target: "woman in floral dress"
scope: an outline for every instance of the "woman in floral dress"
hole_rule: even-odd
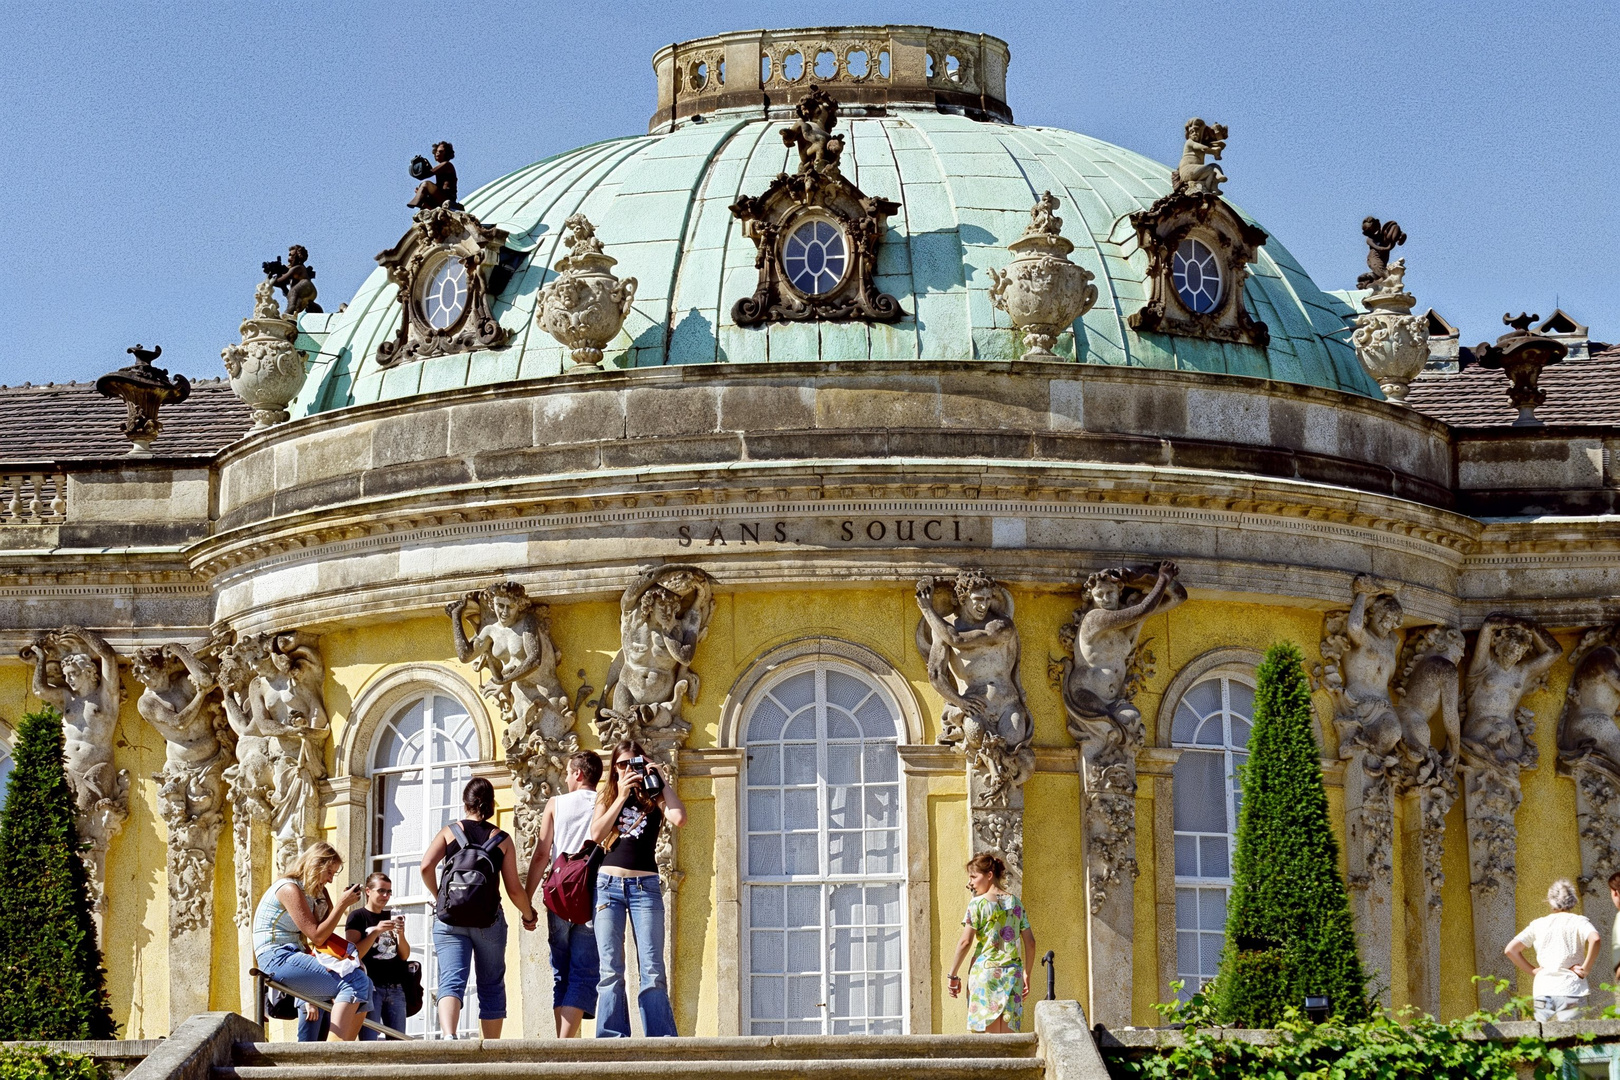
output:
[[[1035,940],[1020,899],[1000,887],[1006,870],[1003,860],[992,853],[979,853],[966,864],[969,891],[973,894],[963,920],[963,929],[946,984],[951,998],[960,997],[962,986],[958,971],[971,951],[973,955],[968,977],[968,1029],[980,1033],[1012,1033],[1020,1030],[1024,1001],[1029,992],[1029,974],[1025,959],[1034,956]]]

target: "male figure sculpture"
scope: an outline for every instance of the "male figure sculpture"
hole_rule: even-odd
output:
[[[508,741],[523,741],[529,728],[539,726],[548,711],[565,720],[564,730],[573,726],[573,711],[557,674],[557,654],[549,633],[549,608],[533,602],[519,583],[505,582],[448,604],[446,609],[452,620],[453,643],[460,662],[469,662],[491,678],[483,693],[497,701],[508,724]],[[469,603],[477,603],[480,611],[476,632],[469,641],[462,622]]]
[[[121,802],[127,793],[127,777],[116,774],[112,762],[113,736],[122,696],[117,656],[102,636],[72,625],[57,631],[38,635],[19,655],[33,663],[32,693],[55,708],[64,716],[64,761],[80,815],[88,814],[102,800]],[[50,673],[53,666],[59,674],[59,680]]]
[[[1012,619],[1011,595],[981,570],[960,571],[954,578],[923,578],[916,586],[916,599],[922,614],[916,633],[918,647],[926,658],[930,682],[945,700],[938,742],[945,744],[965,743],[970,749],[995,739],[1013,750],[1031,742],[1033,726],[1019,676],[1020,641]]]
[[[1568,764],[1584,761],[1620,778],[1620,727],[1616,727],[1616,716],[1620,709],[1620,647],[1616,646],[1617,627],[1609,626],[1588,632],[1570,653],[1570,662],[1574,670],[1566,695],[1566,702],[1559,724],[1557,740],[1560,760]]]
[[[701,684],[692,667],[696,647],[704,637],[713,608],[713,580],[703,571],[693,566],[671,565],[645,570],[624,592],[621,602],[621,649],[610,665],[602,699],[609,703],[606,711],[621,722],[653,729],[666,728],[689,729],[680,716],[683,700],[696,703]]]
[[[1343,624],[1344,647],[1339,660],[1343,680],[1335,716],[1342,752],[1359,746],[1380,759],[1392,759],[1401,741],[1403,726],[1390,697],[1389,684],[1398,667],[1399,642],[1396,636],[1405,614],[1394,593],[1396,587],[1367,575],[1358,575],[1353,584],[1355,598]]]
[[[1085,602],[1061,636],[1071,643],[1072,657],[1062,662],[1061,687],[1071,736],[1083,744],[1088,738],[1100,738],[1105,746],[1141,745],[1143,737],[1141,715],[1130,699],[1128,674],[1143,623],[1151,616],[1171,609],[1188,599],[1174,563],[1165,560],[1149,571],[1118,568],[1095,572],[1084,583]]]
[[[1467,675],[1466,714],[1462,729],[1463,754],[1488,765],[1530,767],[1536,763],[1536,749],[1527,737],[1533,732],[1533,720],[1520,714],[1520,703],[1527,691],[1562,657],[1562,649],[1550,633],[1529,621],[1502,614],[1490,614],[1482,624]]]
[[[1401,720],[1401,737],[1407,762],[1414,770],[1449,774],[1455,767],[1461,748],[1458,665],[1465,649],[1465,639],[1460,631],[1449,627],[1433,627],[1416,637],[1398,683],[1400,699],[1395,711]],[[1439,715],[1446,735],[1446,749],[1437,756],[1431,745],[1430,721]]]

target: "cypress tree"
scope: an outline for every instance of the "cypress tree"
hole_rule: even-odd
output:
[[[0,814],[0,1040],[72,1040],[112,1038],[116,1036],[92,914],[87,875],[75,822],[75,806],[63,765],[64,741],[60,714],[48,708],[25,715],[18,729],[5,805]]]
[[[1338,846],[1331,828],[1312,721],[1310,691],[1298,647],[1282,642],[1271,647],[1259,669],[1248,761],[1241,773],[1243,803],[1239,819],[1225,947],[1213,997],[1221,1022],[1242,1027],[1274,1027],[1288,1005],[1300,1006],[1306,994],[1331,996],[1333,1013],[1349,1021],[1367,1017],[1368,1003],[1346,888],[1338,869]]]

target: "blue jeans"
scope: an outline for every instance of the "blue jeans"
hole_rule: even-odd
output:
[[[469,972],[475,972],[480,1020],[505,1019],[507,1010],[505,986],[507,924],[502,911],[490,928],[452,927],[436,919],[433,923],[432,937],[438,964],[437,994],[440,999],[451,997],[464,1002]]]
[[[553,1008],[580,1008],[585,1018],[594,1018],[599,977],[599,957],[593,924],[576,925],[547,909],[550,956],[554,975]]]
[[[327,1041],[330,1029],[330,1014],[324,1010],[314,1009],[314,1019],[310,1019],[310,1007],[300,1001],[298,1005],[297,1042],[322,1042]]]
[[[403,1033],[407,1021],[405,988],[401,985],[374,985],[372,999],[375,1015],[369,1018]],[[386,1036],[372,1029],[363,1027],[358,1038],[364,1041],[384,1040]]]
[[[640,989],[638,1000],[644,1034],[649,1037],[667,1037],[676,1035],[664,964],[665,912],[658,875],[621,878],[601,873],[596,880],[594,930],[598,948],[600,973],[596,1006],[596,1037],[627,1037],[631,1035],[624,974],[625,962],[624,942],[627,918],[635,935],[640,969]]]
[[[336,1002],[358,1002],[363,1011],[370,1006],[373,989],[363,967],[340,977],[328,970],[313,956],[290,944],[271,947],[267,955],[256,957],[259,968],[273,980],[307,996],[330,999]],[[315,1038],[315,1027],[306,1028],[302,1017],[308,1006],[299,1001],[301,1042],[306,1033]]]

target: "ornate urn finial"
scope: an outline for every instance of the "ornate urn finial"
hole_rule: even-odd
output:
[[[1186,123],[1183,155],[1178,167],[1172,174],[1172,188],[1179,193],[1221,195],[1220,185],[1228,179],[1217,165],[1205,163],[1206,156],[1219,160],[1226,145],[1228,130],[1225,125],[1205,123],[1201,118],[1193,117]]]
[[[582,214],[574,214],[564,221],[569,254],[556,262],[558,276],[540,289],[537,323],[571,351],[573,365],[568,371],[600,370],[604,347],[619,333],[631,309],[637,286],[636,278],[617,278],[611,271],[617,260],[605,254],[591,222]]]
[[[1535,417],[1534,410],[1546,402],[1546,391],[1539,387],[1539,376],[1547,365],[1561,362],[1568,353],[1564,343],[1529,329],[1540,315],[1522,313],[1515,317],[1505,313],[1502,322],[1511,328],[1510,332],[1498,338],[1496,344],[1481,343],[1474,352],[1483,368],[1504,370],[1510,381],[1508,392],[1509,399],[1519,410],[1519,415],[1512,425],[1518,427],[1544,426],[1544,422]]]
[[[189,396],[190,384],[183,375],[175,375],[172,379],[167,371],[153,366],[152,362],[162,354],[161,346],[148,350],[138,343],[126,351],[136,357],[136,363],[100,377],[96,383],[96,389],[102,396],[119,398],[126,403],[126,419],[120,430],[134,444],[128,456],[151,456],[151,442],[157,439],[163,427],[157,416],[160,405],[183,402]]]
[[[1357,278],[1357,289],[1380,289],[1390,271],[1389,256],[1394,248],[1405,243],[1408,238],[1395,220],[1381,222],[1377,217],[1367,216],[1362,223],[1362,231],[1369,249],[1367,259],[1369,270]]]
[[[993,269],[988,271],[991,280],[990,297],[995,307],[1007,313],[1014,326],[1023,333],[1027,347],[1023,360],[1058,360],[1051,350],[1060,334],[1094,305],[1099,295],[1091,272],[1071,262],[1068,256],[1075,246],[1061,235],[1062,220],[1055,213],[1061,202],[1047,190],[1031,209],[1031,221],[1020,238],[1007,245],[1015,256],[1005,271]]]
[[[306,379],[305,355],[293,346],[299,329],[291,311],[283,316],[275,300],[273,279],[268,278],[256,286],[254,314],[240,324],[241,343],[226,346],[221,353],[234,393],[251,407],[255,430],[285,421],[289,418],[288,405],[297,395]],[[293,295],[297,295],[295,279]]]
[[[1387,266],[1380,276],[1378,288],[1364,299],[1369,311],[1357,318],[1351,340],[1358,359],[1364,368],[1378,383],[1388,400],[1403,404],[1409,392],[1409,384],[1423,369],[1429,355],[1429,335],[1426,317],[1410,314],[1416,299],[1404,289],[1405,264],[1403,258]]]
[[[302,312],[322,313],[323,309],[316,303],[317,290],[314,281],[317,272],[307,265],[308,251],[304,246],[296,244],[290,246],[286,264],[278,258],[261,263],[262,270],[272,286],[281,290],[286,301],[287,314],[294,317]]]

